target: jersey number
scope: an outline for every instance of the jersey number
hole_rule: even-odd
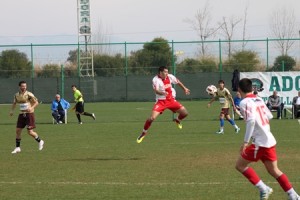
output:
[[[263,111],[264,105],[260,105],[262,106],[258,106],[257,105],[256,110],[259,114],[263,127],[264,126],[270,123],[269,122],[269,121],[267,117],[266,116],[265,112]]]

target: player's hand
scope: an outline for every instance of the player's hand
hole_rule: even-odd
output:
[[[9,115],[12,116],[13,116],[13,111],[10,111]]]
[[[75,110],[76,107],[72,107],[72,110]]]
[[[184,91],[186,95],[190,95],[190,90],[187,88],[185,88]]]
[[[207,108],[210,108],[211,104],[212,103],[208,103],[207,106]]]
[[[236,111],[236,106],[233,105],[233,111]]]
[[[243,143],[240,148],[240,153],[243,154],[244,153],[246,148],[247,148],[249,144],[247,143]]]

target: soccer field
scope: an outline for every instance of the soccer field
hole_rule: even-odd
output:
[[[10,105],[1,105],[0,166],[0,199],[57,200],[85,199],[142,199],[150,200],[167,199],[208,200],[212,199],[221,200],[254,200],[259,199],[258,190],[247,181],[234,167],[244,135],[245,125],[243,121],[236,121],[241,128],[240,134],[235,134],[232,126],[226,121],[225,126],[225,135],[214,134],[219,127],[219,106],[216,101],[210,109],[206,108],[207,101],[193,101],[191,102],[181,102],[188,110],[190,114],[183,124],[183,130],[178,130],[172,119],[172,113],[168,110],[153,123],[144,141],[140,145],[135,142],[141,132],[145,120],[150,114],[153,102],[111,103],[85,103],[85,110],[96,114],[96,121],[82,115],[83,124],[79,125],[73,111],[68,112],[68,125],[53,125],[49,104],[40,104],[36,110],[36,131],[45,142],[44,151],[38,151],[38,145],[24,130],[21,144],[22,152],[15,155],[10,154],[15,145],[15,127],[17,111],[13,117],[8,117]],[[280,169],[287,174],[295,189],[300,193],[300,125],[297,120],[285,119],[279,120],[273,119],[270,124],[278,143],[277,147]],[[277,182],[264,169],[261,162],[252,165],[262,179],[275,190],[270,198],[275,200],[287,198]]]

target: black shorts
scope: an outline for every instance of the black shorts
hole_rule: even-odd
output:
[[[83,113],[84,111],[84,102],[77,102],[76,105],[76,110],[75,111],[79,113]]]
[[[35,124],[35,118],[34,113],[26,113],[22,114],[19,114],[17,124],[17,128],[23,128],[21,129],[25,128],[26,125],[27,127],[27,129],[30,130],[34,129],[36,127]]]

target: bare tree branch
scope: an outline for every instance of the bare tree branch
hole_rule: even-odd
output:
[[[295,29],[296,21],[295,15],[293,9],[289,9],[289,10],[285,7],[274,11],[271,16],[271,31],[275,38],[282,39],[277,41],[276,40],[276,45],[279,50],[280,50],[282,56],[283,55],[287,55],[289,50],[290,50],[293,45],[295,41],[291,40],[287,40],[294,37],[295,37],[297,32]]]
[[[208,48],[205,42],[208,38],[213,37],[220,28],[220,26],[216,28],[213,28],[212,25],[211,21],[212,19],[210,12],[209,0],[207,0],[203,8],[198,10],[193,19],[186,19],[184,20],[185,22],[190,24],[192,29],[196,31],[198,36],[200,37],[201,44],[200,52],[201,56],[205,56]]]
[[[246,31],[247,19],[248,13],[249,1],[248,1],[244,11],[243,26],[243,34],[242,38],[243,38],[242,48],[243,52],[247,43],[245,40],[247,39],[246,36]]]
[[[231,58],[232,50],[232,44],[231,42],[233,37],[234,31],[236,27],[242,20],[241,18],[230,17],[229,21],[226,17],[223,17],[223,20],[219,24],[223,33],[225,37],[228,42],[228,56],[229,60]]]

